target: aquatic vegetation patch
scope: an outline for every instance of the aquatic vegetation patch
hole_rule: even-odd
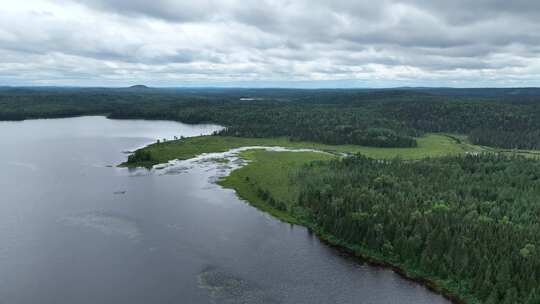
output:
[[[273,298],[267,293],[261,287],[254,283],[244,279],[236,275],[215,267],[208,267],[201,272],[198,276],[199,287],[208,290],[208,291],[213,303],[236,304],[278,303],[280,302]]]

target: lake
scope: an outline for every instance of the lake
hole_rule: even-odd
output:
[[[389,270],[363,264],[323,244],[305,228],[282,223],[241,201],[232,190],[224,189],[213,182],[227,170],[222,165],[201,161],[186,162],[160,170],[131,170],[114,167],[128,158],[126,152],[164,138],[209,134],[221,127],[213,125],[189,125],[173,122],[133,120],[111,120],[97,116],[0,123],[0,191],[0,303],[4,304],[163,303],[335,303],[395,304],[450,303],[442,297],[413,282],[406,280]]]

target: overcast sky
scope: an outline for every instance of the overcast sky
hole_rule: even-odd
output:
[[[167,0],[0,0],[0,85],[120,86],[138,84],[157,86],[178,86],[201,85],[226,86],[369,87],[426,86],[481,87],[492,86],[540,86],[540,0],[412,0],[408,1],[362,0],[255,0],[191,1]]]

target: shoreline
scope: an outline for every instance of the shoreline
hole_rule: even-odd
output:
[[[391,270],[406,280],[416,283],[425,287],[435,293],[440,295],[454,304],[467,304],[467,302],[445,288],[440,286],[429,278],[417,277],[410,275],[403,269],[391,263],[362,254],[347,247],[335,243],[322,236],[315,231],[303,225],[302,226],[315,234],[324,244],[336,250],[345,255],[357,260],[362,263],[366,263],[374,267],[378,267]]]
[[[281,222],[293,225],[297,225],[305,228],[316,236],[324,244],[354,259],[361,263],[366,263],[371,266],[389,269],[408,281],[414,282],[423,286],[435,293],[440,295],[454,304],[475,304],[475,302],[466,302],[463,297],[443,286],[437,283],[432,279],[426,277],[416,276],[401,267],[390,262],[361,251],[350,248],[350,246],[343,243],[338,239],[317,229],[303,220],[297,218],[285,211],[279,211],[258,198],[258,202],[253,202],[240,193],[238,185],[226,181],[228,176],[221,179],[218,184],[224,188],[234,190],[240,199],[260,211],[270,215]]]
[[[259,198],[255,195],[251,185],[243,180],[231,177],[235,171],[249,165],[250,161],[248,161],[245,166],[233,169],[228,175],[220,178],[217,184],[226,189],[234,190],[238,198],[260,211],[268,214],[282,222],[297,225],[304,227],[317,236],[320,241],[338,251],[352,258],[358,259],[359,263],[366,263],[372,266],[389,269],[405,279],[423,286],[454,304],[478,304],[479,301],[469,295],[463,295],[433,278],[419,274],[415,274],[415,270],[398,265],[387,259],[370,253],[361,249],[361,245],[357,245],[347,244],[343,242],[331,235],[319,230],[314,224],[298,218],[287,211],[278,210]],[[121,164],[120,166],[129,168],[138,167],[144,167],[149,169],[148,164],[138,163],[126,163]],[[328,153],[328,151],[317,151],[319,152]],[[238,156],[246,160],[246,158],[239,155]]]

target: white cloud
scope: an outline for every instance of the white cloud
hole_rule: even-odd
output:
[[[331,1],[285,0],[265,1],[207,0],[194,2],[165,0],[144,1],[98,0],[25,0],[3,4],[0,8],[0,84],[108,85],[117,86],[138,83],[169,86],[190,84],[241,83],[245,84],[332,81],[332,85],[383,86],[407,85],[514,86],[540,86],[540,18],[540,6],[530,1],[459,1],[455,2],[415,0],[405,1]]]

